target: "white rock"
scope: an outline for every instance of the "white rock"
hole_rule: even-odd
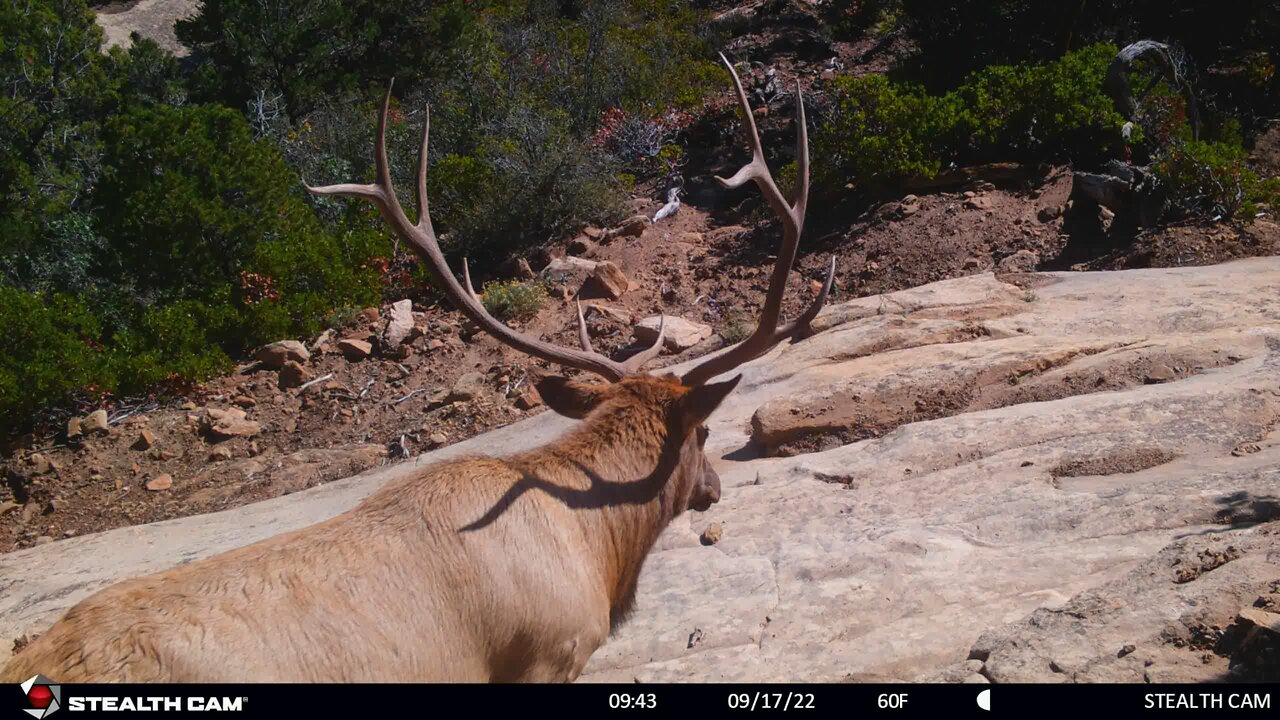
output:
[[[709,337],[713,331],[710,326],[675,316],[665,316],[665,325],[664,348],[672,352],[681,352],[696,345]],[[651,344],[656,339],[660,321],[660,316],[650,316],[639,321],[634,328],[635,339],[642,344]]]

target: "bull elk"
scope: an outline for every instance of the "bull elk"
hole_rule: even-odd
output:
[[[835,269],[804,314],[779,327],[782,299],[805,216],[809,160],[802,98],[797,90],[799,190],[794,205],[787,202],[770,174],[748,101],[734,68],[721,56],[729,68],[748,129],[752,160],[721,186],[734,189],[754,180],[782,222],[783,238],[757,328],[745,341],[677,376],[641,374],[640,366],[660,353],[663,339],[622,363],[594,351],[578,313],[580,349],[560,347],[514,331],[493,318],[476,298],[465,263],[462,284],[452,274],[438,246],[428,213],[426,182],[429,117],[422,135],[417,178],[418,220],[410,222],[392,188],[385,143],[390,87],[382,107],[376,142],[376,181],[307,188],[317,195],[355,196],[373,201],[399,238],[417,251],[456,308],[500,341],[534,357],[601,376],[606,384],[545,375],[535,385],[551,410],[582,421],[552,444],[502,459],[474,457],[437,463],[388,484],[353,509],[319,524],[156,574],[117,583],[80,602],[0,670],[0,682],[17,682],[39,673],[63,682],[408,681],[572,681],[629,611],[643,562],[661,531],[685,509],[705,510],[720,497],[720,481],[704,453],[706,420],[742,378],[708,382],[805,330],[825,301]]]

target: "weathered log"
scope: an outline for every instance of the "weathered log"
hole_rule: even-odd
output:
[[[1150,40],[1142,40],[1133,43],[1120,50],[1109,66],[1102,89],[1112,98],[1118,112],[1131,121],[1135,121],[1139,106],[1133,96],[1128,77],[1128,73],[1139,58],[1151,59],[1158,65],[1160,74],[1153,78],[1152,84],[1161,77],[1172,83],[1183,95],[1187,103],[1187,113],[1193,137],[1198,140],[1201,125],[1195,96],[1188,80],[1182,72],[1180,58],[1177,53],[1166,44]]]

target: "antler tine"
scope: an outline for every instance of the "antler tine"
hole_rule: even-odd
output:
[[[430,220],[426,182],[429,129],[429,110],[425,121],[420,149],[417,178],[418,222],[410,223],[399,202],[393,187],[386,149],[386,132],[393,81],[388,86],[379,118],[375,148],[376,178],[372,184],[345,183],[319,187],[306,186],[307,190],[315,195],[360,197],[374,202],[399,239],[408,241],[425,262],[431,274],[442,287],[444,294],[457,309],[499,341],[520,351],[547,361],[597,374],[611,381],[615,381],[638,369],[638,365],[620,363],[586,348],[579,350],[557,346],[517,332],[495,319],[485,308],[471,285],[468,264],[464,261],[464,287],[452,273],[440,249]]]
[[[590,339],[580,300],[574,300],[576,305],[579,339],[582,349],[588,352],[594,352]]]
[[[660,313],[659,320],[659,326],[656,339],[650,347],[637,353],[623,362],[623,366],[628,369],[628,372],[637,372],[641,366],[650,360],[658,356],[662,350],[665,338],[665,315]]]
[[[736,70],[723,54],[719,56],[729,70],[747,126],[749,144],[752,151],[752,160],[729,179],[715,178],[724,188],[734,189],[753,179],[767,201],[783,222],[783,242],[777,257],[757,327],[749,337],[726,352],[708,359],[688,371],[681,379],[687,385],[701,384],[763,354],[787,337],[809,333],[811,322],[823,306],[833,283],[835,266],[834,258],[822,289],[806,311],[795,320],[780,327],[778,323],[788,275],[793,264],[803,226],[809,191],[809,157],[806,120],[801,86],[797,82],[797,160],[798,180],[797,197],[794,203],[788,203],[773,178],[766,161],[752,110]]]
[[[427,186],[428,152],[430,125],[430,105],[425,108],[425,115],[421,142],[420,146],[417,179],[417,200],[419,215],[416,227],[426,233],[434,235],[434,231],[430,219]]]

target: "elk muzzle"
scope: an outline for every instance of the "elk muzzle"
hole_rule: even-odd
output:
[[[721,491],[720,479],[717,472],[704,464],[701,476],[691,492],[688,504],[688,508],[696,511],[703,512],[707,510],[720,499]]]

